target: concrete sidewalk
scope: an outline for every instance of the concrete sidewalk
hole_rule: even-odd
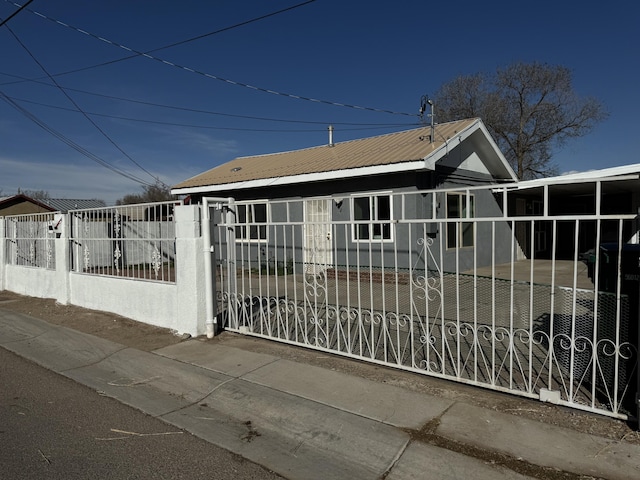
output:
[[[406,479],[427,478],[450,479],[579,478],[640,479],[640,446],[594,436],[454,401],[430,396],[311,365],[194,339],[148,353],[21,314],[0,309],[0,346],[129,405],[249,459],[289,479]]]

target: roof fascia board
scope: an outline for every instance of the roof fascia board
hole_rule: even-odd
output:
[[[494,188],[494,192],[499,192],[505,189],[511,191],[520,190],[524,190],[543,187],[545,186],[587,183],[608,182],[630,180],[636,180],[640,179],[640,174],[629,174],[625,175],[597,177],[598,176],[579,178],[563,178],[563,176],[551,177],[522,182],[520,183],[506,185],[498,188]]]
[[[4,198],[0,204],[9,203],[15,200],[20,200],[31,203],[39,207],[44,209],[48,212],[55,212],[56,210],[52,207],[36,199],[30,197],[23,194],[19,194]]]
[[[435,170],[436,163],[444,157],[448,152],[451,141],[458,138],[460,143],[464,141],[472,135],[478,130],[482,131],[485,138],[494,152],[498,157],[506,172],[512,181],[517,182],[518,180],[517,176],[500,150],[482,121],[478,119],[460,132],[456,133],[454,137],[448,139],[444,139],[444,143],[437,149],[425,158],[425,168],[431,170]]]
[[[483,122],[479,121],[479,128],[483,131],[484,135],[491,147],[499,158],[501,162],[506,170],[508,174],[514,182],[518,182],[519,180],[515,172],[501,151]]]
[[[326,180],[331,180],[389,173],[396,173],[400,172],[421,170],[425,168],[425,160],[413,161],[369,167],[364,167],[306,174],[302,174],[293,176],[277,177],[216,185],[180,188],[171,190],[171,194],[193,194],[211,192],[265,187],[303,183]]]
[[[428,170],[435,170],[436,163],[444,157],[445,157],[449,150],[449,143],[455,138],[459,138],[461,143],[462,142],[478,129],[478,125],[481,124],[480,120],[476,120],[460,132],[456,133],[454,137],[446,139],[442,136],[443,143],[436,149],[424,158],[425,164],[425,168]],[[437,126],[435,131],[437,132]]]

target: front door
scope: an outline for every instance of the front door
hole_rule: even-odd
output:
[[[305,201],[304,223],[304,253],[305,273],[316,275],[326,271],[329,267],[333,266],[333,258],[331,234],[331,200],[323,199]]]

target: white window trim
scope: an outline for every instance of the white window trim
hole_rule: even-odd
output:
[[[263,223],[254,222],[250,224],[245,223],[240,223],[238,217],[236,220],[236,227],[241,226],[256,225],[258,228],[263,225],[265,226],[265,239],[260,238],[256,239],[239,237],[236,235],[235,241],[238,243],[264,244],[268,243],[269,231],[268,225],[269,227],[271,216],[271,212],[270,203],[266,200],[254,200],[250,201],[239,201],[235,202],[236,207],[242,206],[243,208],[260,204],[261,205],[265,205],[266,209],[266,221]]]
[[[380,192],[374,192],[351,194],[350,197],[350,210],[351,232],[351,240],[355,243],[394,243],[394,229],[392,225],[397,222],[394,219],[394,196],[391,191],[382,191]],[[374,197],[381,197],[383,196],[389,197],[390,219],[384,221],[370,220],[369,222],[357,221],[355,218],[355,199],[362,198],[367,198],[371,200]],[[371,227],[375,224],[385,223],[389,222],[390,234],[390,238],[358,238],[356,234],[358,224],[368,223]]]

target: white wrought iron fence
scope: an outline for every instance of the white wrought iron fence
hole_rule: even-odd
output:
[[[78,273],[167,282],[175,282],[175,249],[176,235],[173,208],[183,202],[174,201],[167,202],[140,204],[70,211],[71,226],[72,270]]]
[[[376,204],[360,202],[369,213],[358,212],[352,198],[324,198],[309,200],[229,203],[216,218],[211,237],[217,261],[218,320],[227,329],[528,397],[622,418],[635,416],[635,396],[637,389],[638,295],[629,290],[624,270],[625,244],[637,231],[635,214],[548,215],[548,207],[516,215],[510,212],[505,192],[467,189],[392,195]],[[250,213],[257,203],[266,205],[263,214]],[[616,241],[605,247],[604,239]]]
[[[6,257],[7,264],[54,270],[56,266],[55,259],[56,222],[60,215],[53,213],[40,213],[9,216],[5,217]]]

